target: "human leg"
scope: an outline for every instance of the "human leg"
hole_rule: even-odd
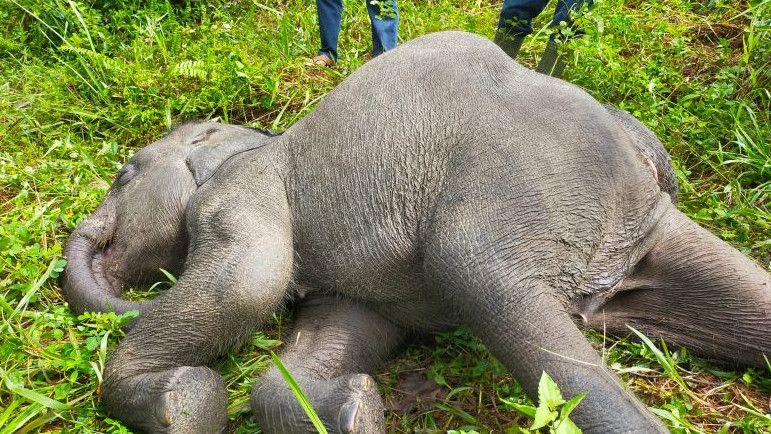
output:
[[[550,27],[554,27],[559,26],[561,22],[565,22],[568,26],[572,26],[573,24],[570,14],[575,12],[581,9],[585,2],[589,8],[593,5],[593,0],[558,0],[558,1]],[[580,32],[580,29],[573,29],[577,32]]]
[[[386,11],[381,11],[380,6],[373,4],[368,0],[366,0],[366,3],[371,25],[371,29],[373,48],[373,55],[376,56],[384,52],[395,48],[397,44],[399,11],[396,4],[396,0],[390,0]]]
[[[550,38],[539,62],[536,68],[537,72],[557,78],[561,78],[562,72],[564,69],[565,64],[563,56],[559,52],[559,47],[557,42],[554,38]]]
[[[338,54],[337,50],[343,7],[342,0],[316,0],[317,8],[317,14],[319,26],[321,45],[318,54],[327,56],[336,62]]]
[[[548,0],[504,0],[499,18],[498,27],[498,31],[509,36],[526,36],[532,33],[533,29],[531,24],[532,20],[540,14],[547,5]]]
[[[525,37],[533,31],[531,23],[533,18],[540,14],[548,2],[548,0],[504,0],[503,6],[500,14],[494,42],[505,52],[512,58],[516,58],[519,50],[524,41]]]
[[[564,58],[559,52],[559,40],[564,42],[565,38],[557,36],[559,31],[551,35],[546,48],[538,65],[536,71],[555,77],[560,78],[565,65]],[[575,36],[579,36],[582,32],[580,28],[574,28],[570,15],[571,13],[580,9],[584,5],[584,0],[559,0],[551,23],[550,27],[554,28],[558,26],[563,22],[573,29]],[[591,0],[587,0],[586,5],[591,6],[593,2]]]

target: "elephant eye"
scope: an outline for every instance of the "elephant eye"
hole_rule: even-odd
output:
[[[116,181],[118,186],[123,186],[132,179],[135,175],[137,171],[135,166],[131,164],[127,164],[121,169],[116,177]]]

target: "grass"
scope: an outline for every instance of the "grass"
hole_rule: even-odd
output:
[[[369,27],[363,2],[347,0],[338,67],[333,69],[305,68],[304,60],[318,44],[313,2],[243,0],[203,2],[104,0],[0,0],[0,319],[0,433],[45,431],[128,432],[120,423],[107,417],[98,402],[104,357],[123,335],[118,326],[128,319],[108,314],[74,316],[65,306],[55,280],[62,269],[61,250],[68,233],[97,206],[115,172],[134,150],[159,137],[170,125],[190,118],[210,118],[283,130],[307,114],[330,89],[363,64],[369,48]],[[767,270],[771,265],[771,146],[769,2],[604,0],[580,20],[588,34],[571,44],[566,79],[587,89],[596,98],[630,111],[656,133],[672,154],[682,189],[681,206],[691,217],[758,261]],[[686,353],[627,338],[617,340],[593,335],[593,340],[622,378],[676,432],[769,432],[770,424],[771,368],[726,372]],[[388,411],[390,432],[503,431],[515,425],[530,426],[530,421],[501,400],[530,405],[519,386],[476,339],[461,330],[411,348],[376,377],[389,402],[400,403],[399,381],[409,372],[424,375],[443,386],[440,401],[418,403],[403,411]],[[401,40],[444,29],[461,29],[492,37],[500,2],[476,0],[401,2]],[[237,433],[258,430],[248,412],[248,396],[255,374],[270,364],[269,350],[276,350],[287,322],[278,317],[274,327],[256,336],[248,347],[220,361],[230,395],[229,414]],[[541,31],[526,43],[520,61],[533,68],[546,41],[547,12],[535,24]]]
[[[271,359],[279,371],[284,380],[289,387],[298,403],[299,403],[313,425],[315,430],[320,434],[328,434],[325,426],[302,389],[291,374],[283,364],[280,359],[275,353],[271,352]]]

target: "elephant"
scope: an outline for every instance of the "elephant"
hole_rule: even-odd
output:
[[[138,430],[153,432],[220,432],[226,427],[226,392],[221,376],[206,365],[246,340],[275,312],[292,301],[297,308],[294,335],[281,356],[330,432],[384,433],[383,404],[371,375],[412,336],[451,330],[463,324],[476,334],[534,398],[542,372],[548,372],[566,396],[587,393],[570,417],[586,432],[667,432],[662,422],[622,385],[581,332],[587,327],[618,335],[628,334],[628,326],[726,365],[760,366],[771,349],[771,275],[757,264],[677,210],[677,179],[662,143],[631,115],[602,105],[577,86],[522,68],[488,39],[463,32],[439,32],[413,40],[370,61],[332,90],[314,111],[281,134],[212,122],[187,122],[130,157],[94,213],[74,230],[64,250],[68,263],[61,286],[73,311],[140,311],[125,337],[107,359],[101,399],[111,415]],[[308,432],[314,428],[275,368],[264,374],[250,397],[253,413],[265,432]],[[152,278],[160,267],[178,274],[175,285],[147,302],[122,300],[123,287]]]

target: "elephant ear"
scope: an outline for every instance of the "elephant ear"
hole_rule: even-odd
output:
[[[186,159],[186,163],[194,178],[196,183],[199,187],[212,177],[218,168],[226,161],[234,155],[264,146],[265,141],[247,141],[245,142],[231,142],[223,144],[207,144],[197,147],[190,152]]]

